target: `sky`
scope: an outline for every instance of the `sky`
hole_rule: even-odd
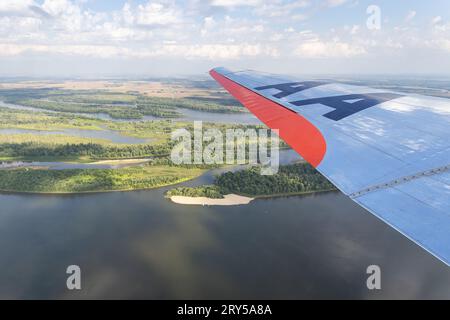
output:
[[[370,0],[160,0],[156,1],[118,0],[0,0],[0,76],[60,77],[159,76],[176,76],[204,74],[214,66],[224,66],[233,69],[254,69],[267,72],[301,75],[312,74],[450,74],[450,0]]]

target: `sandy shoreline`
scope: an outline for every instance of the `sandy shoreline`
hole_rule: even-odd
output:
[[[176,196],[170,196],[171,201],[179,204],[198,205],[223,205],[221,206],[238,205],[247,204],[255,198],[246,197],[234,194],[227,194],[221,199],[216,199],[204,197],[198,197]]]

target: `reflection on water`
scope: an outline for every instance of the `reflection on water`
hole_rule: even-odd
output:
[[[164,194],[171,186],[154,190],[100,194],[56,196],[0,194],[0,298],[167,298],[202,299],[362,298],[450,298],[450,269],[388,226],[338,192],[304,196],[256,200],[245,206],[186,206],[175,204],[164,198]],[[65,286],[67,265],[78,264],[82,271],[82,291],[68,291]],[[366,267],[372,264],[380,265],[382,273],[382,290],[374,292],[366,289]],[[183,185],[196,185],[209,183],[224,169],[217,169]],[[284,151],[281,160],[283,164],[300,158],[292,151]]]
[[[245,206],[219,207],[185,206],[172,203],[162,196],[167,187],[158,190],[70,196],[0,195],[2,207],[0,214],[0,298],[319,298],[450,298],[450,270],[440,262],[337,192],[310,196],[257,200]],[[65,290],[66,266],[78,264],[82,270],[82,291],[76,292]],[[366,267],[371,264],[380,264],[382,272],[382,291],[374,292],[366,290]]]

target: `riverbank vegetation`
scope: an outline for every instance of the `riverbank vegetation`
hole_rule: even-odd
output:
[[[161,158],[170,156],[171,143],[156,145],[143,144],[129,145],[116,145],[96,143],[65,143],[61,144],[55,143],[43,143],[30,141],[21,143],[0,143],[0,157],[5,158],[35,159],[40,157],[51,158],[56,162],[60,158],[68,158],[87,157],[93,160],[102,159],[120,159],[150,157]]]
[[[22,168],[14,170],[0,170],[0,190],[12,192],[51,193],[68,193],[91,192],[120,191],[154,188],[177,183],[197,177],[205,171],[198,168],[187,168],[171,166],[163,166],[143,165],[145,166],[132,167],[117,169],[79,169],[49,170]]]

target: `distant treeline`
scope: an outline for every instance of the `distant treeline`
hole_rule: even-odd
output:
[[[177,108],[183,108],[207,112],[226,113],[236,113],[245,112],[244,108],[235,103],[231,104],[229,99],[219,99],[203,97],[177,98],[155,97],[140,96],[137,101],[137,107],[142,110],[165,109],[170,109],[174,110]]]
[[[229,113],[245,112],[245,109],[231,99],[222,99],[206,97],[173,98],[165,97],[151,97],[132,92],[126,93],[102,92],[97,90],[89,91],[84,90],[76,91],[71,91],[59,89],[12,89],[10,90],[0,90],[0,99],[8,103],[37,108],[54,111],[78,113],[104,113],[109,115],[113,118],[122,119],[141,119],[146,115],[164,118],[171,118],[182,117],[181,113],[177,112],[175,108],[184,108],[206,112]]]

